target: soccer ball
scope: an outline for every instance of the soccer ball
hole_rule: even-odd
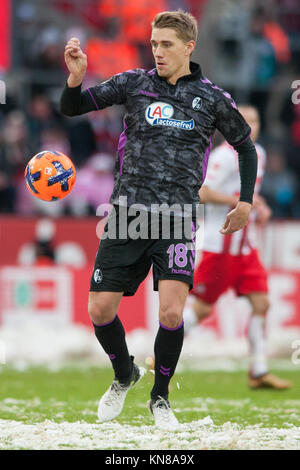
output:
[[[45,201],[56,201],[62,199],[70,193],[74,186],[76,175],[76,171],[74,165],[69,157],[59,152],[46,150],[35,155],[28,163],[25,170],[25,179],[28,190],[36,197]]]

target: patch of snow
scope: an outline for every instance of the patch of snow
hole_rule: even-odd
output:
[[[96,424],[90,424],[83,421],[56,423],[50,420],[35,424],[25,424],[21,422],[12,420],[0,420],[0,449],[112,449],[116,450],[121,449],[177,450],[186,449],[190,450],[205,449],[233,449],[237,450],[246,449],[300,449],[300,427],[291,427],[290,429],[264,428],[259,425],[242,427],[236,424],[228,422],[220,426],[215,426],[211,418],[208,416],[203,419],[186,423],[181,423],[177,431],[171,432],[162,431],[151,425],[137,426],[115,422]]]

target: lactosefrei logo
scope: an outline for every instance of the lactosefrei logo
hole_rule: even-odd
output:
[[[175,119],[171,118],[174,114],[174,110],[173,106],[167,103],[163,102],[153,102],[146,108],[145,115],[146,120],[150,125],[155,126],[164,126],[178,128],[185,130],[191,130],[195,128],[194,120],[192,119],[188,121]]]

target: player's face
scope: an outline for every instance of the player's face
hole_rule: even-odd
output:
[[[176,31],[170,28],[153,28],[151,38],[152,51],[155,61],[158,75],[167,79],[171,83],[181,76],[187,73],[186,69],[189,68],[189,61],[190,55],[195,46],[195,41],[189,41],[186,43],[179,38],[178,37]]]
[[[259,134],[260,128],[260,121],[258,113],[255,108],[251,107],[252,106],[246,107],[242,107],[242,105],[240,109],[239,107],[239,110],[242,115],[251,128],[251,138],[254,143],[257,139]]]

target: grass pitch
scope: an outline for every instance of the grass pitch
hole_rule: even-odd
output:
[[[245,371],[231,372],[221,372],[185,371],[179,372],[173,377],[170,398],[171,405],[182,425],[180,430],[169,433],[157,431],[146,405],[153,382],[153,375],[149,372],[138,385],[128,393],[122,414],[114,421],[107,423],[98,423],[96,412],[99,398],[106,390],[112,380],[112,370],[92,367],[84,368],[66,367],[57,371],[51,371],[45,368],[32,368],[22,371],[0,365],[0,449],[190,449],[300,449],[300,377],[299,370],[271,371],[293,382],[293,388],[285,391],[261,390],[252,391],[247,386],[247,376]]]

